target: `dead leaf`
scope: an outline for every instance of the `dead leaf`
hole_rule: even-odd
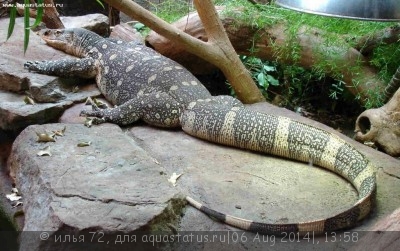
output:
[[[171,183],[172,183],[173,186],[176,186],[176,183],[178,179],[179,179],[181,175],[182,175],[184,174],[180,174],[178,175],[174,172],[170,178],[167,180]]]
[[[38,137],[37,142],[54,142],[56,141],[54,137],[56,135],[54,134],[44,133],[40,133],[36,132],[36,133]]]
[[[52,156],[51,152],[50,151],[50,146],[48,146],[38,152],[37,155],[40,156]]]
[[[374,142],[370,141],[365,141],[363,144],[372,148],[377,149],[378,148],[375,144]]]
[[[91,97],[87,97],[86,102],[85,100],[85,105],[92,105],[93,103],[93,101]]]
[[[24,101],[26,104],[35,105],[35,101],[31,98],[29,96],[25,96],[24,99]]]
[[[64,136],[64,134],[66,130],[66,126],[63,126],[65,127],[61,130],[59,130],[51,131],[57,136]]]
[[[87,117],[84,123],[85,126],[89,128],[91,127],[93,123],[93,119],[91,118],[89,118]]]
[[[21,196],[20,196],[16,193],[10,193],[12,194],[7,194],[6,197],[8,200],[13,201],[17,201],[21,199],[23,197]]]
[[[83,147],[90,146],[91,145],[91,141],[84,141],[77,144],[78,147]]]

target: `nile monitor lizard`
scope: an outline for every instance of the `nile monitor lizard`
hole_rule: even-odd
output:
[[[105,98],[117,107],[102,109],[94,107],[92,111],[85,110],[80,113],[86,116],[95,117],[94,122],[98,124],[107,121],[123,125],[130,124],[140,119],[154,126],[169,127],[181,127],[188,134],[210,141],[231,146],[272,154],[315,164],[337,173],[352,183],[359,193],[359,199],[350,209],[329,218],[300,223],[282,224],[259,223],[220,213],[209,208],[188,197],[187,201],[193,206],[212,217],[238,228],[270,234],[280,234],[284,232],[304,232],[311,231],[318,232],[329,231],[352,227],[360,220],[366,217],[372,209],[376,190],[375,170],[369,160],[353,147],[335,135],[319,129],[288,118],[259,113],[245,109],[239,100],[226,96],[213,97],[207,90],[191,73],[175,62],[140,44],[117,43],[99,36],[89,31],[81,29],[67,29],[63,30],[47,30],[41,33],[42,38],[51,46],[76,56],[82,59],[63,59],[55,61],[28,62],[24,65],[30,70],[51,75],[68,76],[95,77],[98,86]]]

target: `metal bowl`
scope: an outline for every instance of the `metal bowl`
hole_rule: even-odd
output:
[[[400,21],[400,0],[276,0],[276,4],[286,8],[309,13],[330,16],[344,18],[348,18],[364,20],[381,21]]]

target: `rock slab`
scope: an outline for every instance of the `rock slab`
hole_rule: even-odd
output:
[[[31,32],[29,46],[27,51],[24,55],[23,48],[23,22],[21,18],[17,18],[13,35],[5,42],[0,42],[0,129],[18,131],[31,124],[41,124],[56,120],[61,115],[62,111],[69,107],[74,103],[83,101],[89,96],[98,96],[100,93],[93,81],[89,82],[78,79],[65,79],[53,76],[49,76],[30,72],[24,68],[24,62],[31,60],[55,60],[61,58],[71,58],[71,56],[67,55],[48,46],[36,35]],[[6,37],[8,23],[8,19],[0,19],[0,37]],[[24,99],[26,95],[30,95],[37,105],[31,105],[25,104]]]
[[[389,251],[400,250],[400,208],[399,208],[377,223],[360,241],[349,250],[351,251],[359,251],[372,250]]]
[[[77,124],[48,124],[43,126],[36,125],[27,127],[15,140],[9,162],[10,172],[23,196],[25,219],[24,231],[50,231],[54,234],[58,231],[66,231],[74,233],[78,233],[90,230],[116,233],[120,232],[127,234],[144,229],[148,230],[161,229],[165,227],[166,222],[171,223],[180,213],[184,204],[178,192],[169,182],[165,169],[161,166],[132,140],[124,134],[118,126],[107,124],[90,128]],[[28,233],[21,241],[21,250],[30,246],[29,250],[52,250],[43,248],[54,247],[54,242],[38,242],[38,238],[30,238]],[[36,132],[41,133],[59,130],[66,127],[66,131],[64,137],[57,137],[56,142],[50,142],[44,143],[38,142]],[[51,156],[38,156],[38,152],[46,146],[50,146]],[[91,145],[79,148],[78,143],[91,141]]]
[[[191,137],[178,130],[163,130],[138,123],[124,132],[117,126],[109,124],[87,128],[80,124],[61,124],[31,126],[22,132],[13,145],[9,165],[24,196],[25,230],[75,231],[79,234],[88,230],[130,233],[151,228],[171,228],[168,233],[178,231],[183,234],[189,231],[218,231],[205,233],[223,233],[236,229],[215,221],[189,206],[184,211],[180,194],[190,196],[222,212],[249,219],[265,222],[293,222],[330,216],[350,207],[356,200],[356,193],[349,183],[330,173],[316,167],[283,159],[213,144]],[[400,198],[392,195],[400,193],[399,178],[399,161],[346,138],[349,142],[361,150],[380,168],[378,172],[378,206],[368,219],[352,230],[360,231],[368,230],[380,219],[398,207]],[[346,250],[352,243],[335,242],[325,243],[324,236],[315,238],[322,246],[306,241],[294,244],[277,238],[274,243],[267,243],[252,233],[246,233],[247,241],[234,247],[220,243],[177,243],[171,250],[250,250],[266,248],[270,250],[295,250],[322,247],[326,250]],[[299,116],[292,112],[265,104],[250,105],[250,109],[296,118],[335,133],[333,129]],[[38,143],[36,133],[62,129],[64,125],[68,127],[64,137],[58,137],[56,142]],[[37,152],[49,144],[53,156],[36,156]],[[166,180],[174,173],[182,175],[173,188]],[[23,238],[21,246],[38,247],[28,238]],[[78,116],[81,106],[65,117],[65,121]],[[90,146],[79,148],[75,145],[82,141],[93,141]],[[45,246],[30,250],[46,250]],[[61,248],[50,246],[55,250]]]

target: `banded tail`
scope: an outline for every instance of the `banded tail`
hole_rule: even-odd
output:
[[[216,143],[270,154],[305,162],[310,162],[334,172],[346,179],[355,187],[358,193],[358,200],[352,207],[343,212],[328,218],[304,222],[281,224],[260,223],[224,214],[209,208],[196,201],[190,197],[186,197],[189,204],[210,216],[230,225],[240,229],[268,234],[281,234],[285,232],[311,232],[320,233],[353,227],[359,221],[366,217],[372,209],[375,199],[376,187],[375,168],[365,156],[353,147],[337,136],[328,132],[288,118],[260,113],[240,107],[229,107],[201,102],[190,104],[180,117],[182,129],[190,135]]]

